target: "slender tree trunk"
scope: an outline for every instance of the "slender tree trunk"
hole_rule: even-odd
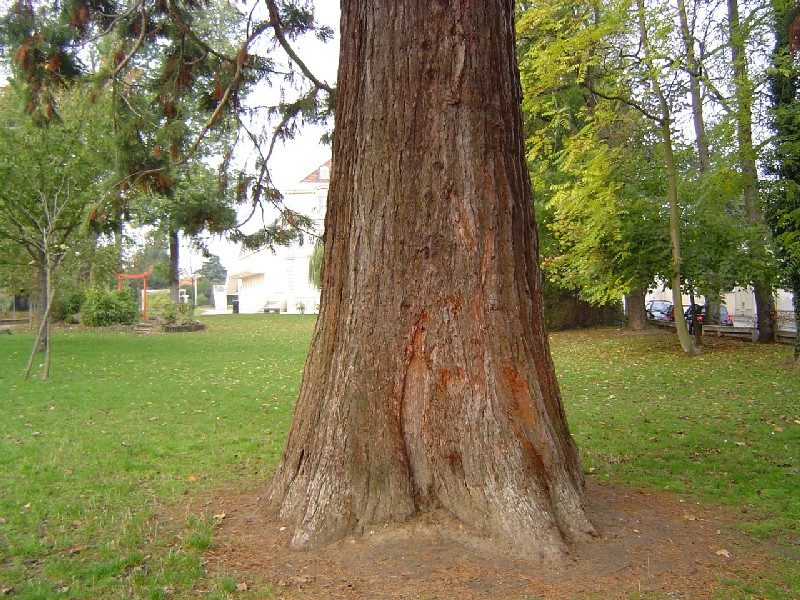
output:
[[[762,231],[763,217],[758,205],[759,184],[755,150],[752,137],[752,106],[754,90],[748,72],[746,52],[745,35],[740,23],[739,15],[738,0],[727,0],[731,51],[734,74],[734,85],[736,100],[736,115],[738,151],[740,169],[743,182],[743,196],[748,224],[757,231]],[[775,338],[776,311],[773,294],[773,286],[764,274],[765,270],[761,269],[759,275],[752,280],[757,316],[757,341],[763,343],[773,342]],[[766,264],[766,258],[765,240],[756,240],[748,247],[754,264]]]
[[[55,293],[55,289],[52,285],[52,275],[53,269],[48,258],[47,254],[44,261],[43,275],[42,278],[44,280],[42,304],[43,310],[39,318],[39,324],[37,332],[37,336],[34,342],[24,374],[24,379],[28,379],[37,355],[43,354],[43,361],[41,375],[41,379],[47,379],[49,375],[50,361],[51,356],[50,351],[50,317]]]
[[[796,275],[792,277],[793,307],[794,315],[794,319],[796,330],[795,340],[793,350],[793,357],[796,364],[800,364],[800,276]]]
[[[52,307],[55,295],[55,288],[53,281],[54,266],[49,254],[47,258],[46,275],[46,309],[44,315],[43,326],[40,331],[40,339],[42,340],[44,348],[44,354],[43,365],[41,375],[41,379],[47,379],[49,376],[51,356],[51,349],[50,326]]]
[[[645,329],[647,325],[647,318],[645,302],[646,292],[644,291],[632,292],[626,296],[626,301],[628,324],[628,328],[633,331],[641,331]]]
[[[701,174],[706,174],[710,168],[710,157],[708,139],[706,132],[703,109],[702,96],[699,76],[700,68],[694,50],[694,39],[687,15],[684,0],[677,0],[679,18],[680,22],[681,35],[686,55],[686,60],[689,73],[689,78],[692,113],[696,139],[699,169]]]
[[[506,541],[526,553],[560,555],[568,538],[594,531],[583,510],[583,475],[576,447],[569,433],[552,364],[544,323],[531,192],[524,153],[520,96],[514,51],[513,0],[412,2],[404,1],[343,0],[333,166],[326,221],[321,310],[284,455],[269,487],[268,502],[293,533],[293,547],[318,544],[425,513],[454,516],[468,531]]]
[[[42,323],[44,322],[48,304],[47,297],[48,290],[46,268],[46,256],[42,255],[40,259],[40,263],[36,269],[38,282],[36,294],[36,306],[35,310],[38,330],[40,332]],[[45,348],[46,340],[37,336],[35,347],[35,352],[44,352]]]
[[[170,231],[168,235],[169,241],[170,280],[170,297],[171,301],[176,303],[180,301],[180,285],[179,262],[180,244],[179,233],[176,229],[175,231]]]
[[[660,84],[653,62],[649,39],[646,26],[644,0],[637,0],[639,30],[646,62],[651,73],[651,83],[659,103],[660,111],[659,125],[661,130],[668,187],[669,222],[672,262],[672,274],[670,280],[673,300],[677,337],[684,352],[691,356],[701,353],[689,333],[683,316],[684,312],[681,291],[682,286],[680,240],[680,216],[678,202],[678,175],[673,146],[671,112],[666,96]]]
[[[709,147],[705,124],[699,74],[699,66],[694,49],[695,40],[687,15],[684,0],[677,0],[681,34],[689,73],[690,92],[693,123],[695,134],[700,178],[704,177],[710,171],[710,158]],[[692,308],[690,331],[694,338],[694,345],[699,348],[702,338],[702,325],[698,320],[696,299],[691,291],[690,304]],[[679,317],[676,310],[676,322]]]

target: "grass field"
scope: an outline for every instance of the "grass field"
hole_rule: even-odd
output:
[[[235,579],[204,572],[201,552],[214,543],[214,521],[197,516],[176,524],[156,517],[188,495],[202,498],[226,489],[255,489],[264,482],[281,453],[314,322],[312,315],[235,315],[205,317],[208,329],[203,333],[143,336],[78,330],[54,332],[51,380],[21,380],[33,336],[21,330],[0,339],[0,594],[20,598],[149,598],[190,597],[193,590],[208,590],[206,598],[270,598],[269,592],[235,592]],[[712,340],[705,355],[690,360],[682,355],[674,339],[666,334],[630,335],[612,330],[591,330],[553,334],[553,353],[570,422],[590,477],[632,486],[675,491],[688,499],[735,509],[742,532],[775,548],[775,576],[761,581],[726,581],[735,597],[798,598],[800,590],[800,373],[788,366],[791,348]]]

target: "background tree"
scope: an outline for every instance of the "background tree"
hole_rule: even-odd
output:
[[[169,260],[168,280],[173,302],[178,302],[180,245],[181,235],[202,246],[201,234],[207,233],[221,235],[235,228],[237,223],[236,207],[239,199],[230,196],[230,190],[221,186],[218,175],[201,162],[193,160],[176,171],[168,193],[153,196],[143,194],[132,200],[129,207],[133,218],[138,226],[152,226],[166,240]]]
[[[37,349],[45,351],[41,378],[48,377],[50,362],[50,342],[49,327],[53,299],[59,282],[58,271],[65,258],[75,250],[73,241],[80,237],[91,208],[104,192],[110,175],[103,141],[109,141],[108,122],[98,118],[94,106],[83,100],[81,95],[64,93],[58,97],[60,117],[40,122],[37,116],[15,109],[17,99],[9,90],[0,99],[0,112],[4,126],[0,131],[0,234],[27,255],[37,272],[39,296],[39,331],[26,372],[30,372]]]
[[[772,269],[766,268],[768,261],[768,237],[759,199],[759,180],[757,164],[757,152],[754,145],[753,122],[753,105],[755,101],[755,85],[751,77],[748,56],[748,41],[751,37],[747,24],[754,21],[752,14],[743,23],[739,15],[739,0],[727,0],[727,16],[733,80],[733,114],[736,125],[739,175],[741,182],[741,193],[744,204],[745,216],[752,233],[747,246],[752,262],[761,267],[754,269],[751,281],[755,296],[757,320],[757,341],[767,343],[775,341],[776,315],[773,288]]]
[[[770,184],[766,210],[767,221],[773,233],[781,268],[782,279],[794,295],[794,322],[800,324],[800,64],[797,59],[800,48],[800,5],[794,0],[773,0],[775,47],[771,58],[770,83],[772,110],[772,126],[775,132],[774,144],[769,166],[774,179]],[[795,343],[794,356],[796,361],[800,360],[800,331]]]
[[[581,2],[570,5],[548,2],[522,3],[518,19],[520,64],[528,135],[528,155],[540,204],[539,212],[555,243],[546,247],[543,257],[546,276],[557,285],[578,291],[582,298],[596,304],[619,302],[623,295],[627,296],[629,326],[640,329],[645,323],[644,295],[658,274],[666,272],[668,242],[660,204],[663,170],[654,169],[653,156],[658,153],[652,142],[652,126],[619,98],[633,95],[622,78],[623,63],[618,60],[613,43],[628,32],[627,5],[620,2]]]
[[[197,271],[197,273],[210,283],[216,285],[224,284],[226,282],[227,272],[223,265],[221,264],[219,256],[213,255],[214,254],[208,256],[206,261]]]
[[[148,289],[165,289],[169,287],[171,281],[169,252],[166,238],[159,231],[149,230],[141,242],[133,245],[129,255],[124,262],[124,268],[127,273],[136,274],[143,273],[152,269],[154,273],[148,277]]]
[[[312,253],[309,260],[309,266],[308,279],[317,289],[321,289],[322,273],[322,266],[324,258],[324,245],[322,238],[318,238],[315,243]]]
[[[569,5],[546,1],[519,3],[519,48],[533,182],[546,210],[539,209],[554,244],[544,244],[545,273],[558,285],[569,287],[595,302],[624,293],[633,284],[645,291],[657,279],[670,281],[674,272],[663,259],[664,232],[669,231],[667,147],[663,142],[661,107],[647,90],[658,84],[670,113],[675,207],[672,223],[679,236],[681,265],[680,292],[706,296],[712,319],[724,289],[763,280],[759,295],[768,305],[757,310],[764,320],[769,316],[771,259],[758,208],[757,181],[752,176],[758,149],[749,124],[758,101],[758,77],[750,76],[750,68],[760,64],[757,58],[763,37],[763,5],[746,2],[746,15],[737,26],[737,18],[721,19],[721,12],[704,2],[678,0],[674,6],[644,2],[587,0]],[[630,289],[628,319],[643,313],[643,294]],[[643,51],[642,30],[648,37],[650,60]],[[768,324],[759,326],[770,340]],[[643,30],[638,15],[645,14]]]
[[[36,292],[36,272],[26,252],[20,252],[19,246],[10,239],[0,236],[0,293],[9,298],[12,303],[15,297],[20,296],[28,299],[34,296]]]

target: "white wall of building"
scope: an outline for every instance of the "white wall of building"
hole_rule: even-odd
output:
[[[304,233],[304,243],[294,243],[289,246],[276,246],[274,250],[264,249],[255,252],[243,251],[228,276],[228,290],[238,290],[239,313],[262,313],[266,307],[279,308],[282,313],[318,312],[320,292],[308,281],[309,265],[315,242],[315,235],[321,235],[323,227],[326,206],[330,167],[329,161],[319,167],[294,187],[284,193],[284,203],[287,208],[312,218],[314,222],[313,231]]]

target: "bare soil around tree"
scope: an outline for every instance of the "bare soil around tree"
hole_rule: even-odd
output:
[[[560,564],[547,564],[509,553],[487,541],[475,542],[454,527],[442,527],[429,521],[416,521],[401,527],[388,527],[312,551],[288,550],[288,534],[271,520],[258,493],[217,497],[203,508],[218,521],[214,547],[205,554],[207,568],[213,573],[235,578],[241,590],[268,590],[278,598],[344,598],[348,599],[403,598],[515,599],[528,598],[705,598],[737,592],[725,587],[726,581],[751,582],[769,574],[770,552],[736,532],[736,516],[727,509],[701,505],[670,493],[631,489],[590,481],[588,485],[588,510],[599,536],[571,545],[571,555]],[[191,499],[181,509],[196,512]]]

